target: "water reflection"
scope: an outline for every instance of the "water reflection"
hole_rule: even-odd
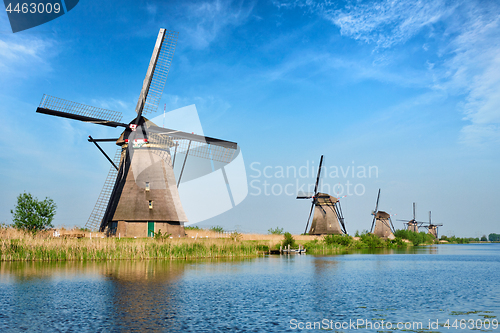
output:
[[[107,266],[103,269],[103,273],[110,282],[110,289],[108,293],[109,302],[111,306],[110,313],[114,322],[112,326],[125,329],[132,327],[141,330],[151,329],[158,327],[169,329],[171,325],[175,325],[175,317],[176,319],[179,300],[176,289],[178,279],[182,277],[185,265],[184,263],[164,261],[151,261],[120,261]]]
[[[457,318],[450,315],[451,311],[494,311],[488,316],[498,316],[500,312],[498,291],[500,287],[500,247],[467,245],[455,246],[448,245],[395,250],[358,251],[348,255],[316,256],[308,255],[274,256],[244,260],[146,261],[0,263],[0,331],[14,332],[21,331],[39,332],[58,331],[99,332],[144,331],[179,332],[273,332],[294,331],[289,328],[289,320],[316,321],[326,318],[337,321],[353,319],[404,321]],[[481,319],[477,313],[466,318]]]

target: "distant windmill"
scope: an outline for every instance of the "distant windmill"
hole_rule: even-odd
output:
[[[407,229],[408,231],[419,232],[419,227],[421,227],[424,223],[425,222],[420,222],[416,220],[416,205],[417,204],[413,203],[413,218],[410,220],[397,220],[404,222],[404,225],[407,225]]]
[[[393,239],[395,238],[394,234],[395,230],[391,219],[391,215],[383,211],[378,210],[379,205],[380,193],[380,188],[377,197],[376,205],[374,211],[372,211],[373,218],[370,232],[377,236],[381,238],[389,239]]]
[[[327,194],[318,192],[318,188],[320,179],[321,169],[323,161],[323,156],[322,154],[320,161],[314,192],[310,194],[299,194],[296,199],[312,199],[312,204],[304,233],[308,233],[310,235],[335,234],[347,234],[340,202],[337,198]],[[314,208],[314,214],[309,233],[307,231],[313,210]]]
[[[437,239],[438,239],[438,228],[439,226],[443,226],[443,224],[432,224],[431,219],[431,211],[429,211],[429,220],[428,225],[422,225],[423,227],[428,229],[428,233],[432,235]]]
[[[185,236],[184,223],[188,221],[182,205],[177,188],[183,173],[188,155],[228,164],[238,155],[239,149],[236,143],[159,127],[142,115],[151,112],[156,112],[169,71],[179,33],[160,29],[135,111],[137,115],[128,123],[121,123],[121,113],[85,105],[45,95],[36,112],[107,126],[125,128],[119,138],[105,139],[94,139],[89,135],[89,141],[94,143],[110,162],[112,166],[98,200],[86,225],[87,227],[105,232],[109,235],[120,235],[124,237],[143,237],[150,236],[159,231],[177,236]],[[115,142],[119,146],[114,161],[101,149],[97,142]],[[173,169],[177,153],[182,151],[185,156],[179,178],[176,180]]]

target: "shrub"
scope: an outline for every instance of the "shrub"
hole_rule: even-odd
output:
[[[434,243],[435,239],[433,235],[423,232],[415,232],[403,229],[399,230],[396,230],[395,234],[394,232],[395,237],[400,237],[398,238],[406,239],[412,242],[414,246],[417,246],[421,244],[428,243]]]
[[[392,244],[396,245],[398,247],[406,247],[407,245],[407,243],[403,241],[403,239],[399,237],[394,237],[396,238],[389,241]]]
[[[233,232],[232,232],[230,237],[235,241],[237,241],[241,239],[242,237],[241,233],[239,233],[235,231]]]
[[[200,227],[196,226],[185,226],[184,229],[187,230],[202,230]]]
[[[170,233],[166,233],[162,234],[161,229],[159,229],[158,232],[154,233],[154,239],[157,240],[164,240],[168,239],[171,235]]]
[[[287,232],[285,232],[284,235],[284,239],[282,243],[282,245],[284,248],[290,245],[290,247],[294,247],[296,246],[295,241],[291,233]]]
[[[219,226],[213,226],[208,230],[219,233],[223,233],[224,231],[223,227]]]
[[[362,234],[360,237],[361,242],[367,246],[369,248],[377,248],[384,247],[384,241],[375,235],[370,233],[364,233],[366,234]]]
[[[330,235],[326,235],[323,240],[327,245],[339,244],[340,245],[348,247],[349,246],[353,243],[353,239],[351,236],[347,235],[336,235],[332,234]]]
[[[283,228],[276,227],[275,229],[272,228],[268,229],[268,234],[277,235],[282,235],[283,233]]]
[[[257,244],[259,245],[256,245],[257,250],[260,251],[268,252],[269,250],[269,246],[267,245]]]

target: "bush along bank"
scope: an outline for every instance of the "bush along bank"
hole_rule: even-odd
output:
[[[303,244],[304,248],[306,248],[308,253],[313,254],[320,254],[344,252],[349,250],[362,249],[405,248],[409,245],[401,238],[397,237],[391,240],[389,239],[385,240],[369,233],[364,233],[358,237],[355,238],[348,235],[327,235],[320,239],[310,241]]]

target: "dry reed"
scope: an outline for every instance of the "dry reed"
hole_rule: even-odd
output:
[[[269,242],[263,241],[242,241],[238,239],[228,238],[219,239],[202,237],[192,238],[178,238],[157,240],[150,238],[140,238],[136,239],[96,237],[95,232],[90,239],[90,233],[86,233],[86,237],[79,239],[75,238],[53,237],[47,232],[34,235],[3,227],[0,231],[0,261],[34,261],[99,260],[142,259],[182,259],[242,257],[257,256],[269,250]]]

